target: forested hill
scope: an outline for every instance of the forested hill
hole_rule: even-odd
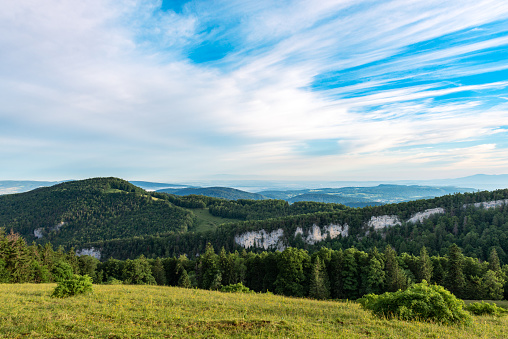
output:
[[[50,241],[55,245],[76,245],[85,242],[114,239],[155,234],[165,234],[176,231],[185,231],[193,225],[194,218],[191,212],[180,207],[175,206],[166,200],[153,197],[142,189],[120,179],[114,178],[96,178],[86,180],[66,182],[50,187],[39,188],[29,192],[24,193],[0,196],[0,227],[18,232],[28,240]]]
[[[141,254],[150,257],[176,255],[185,253],[190,256],[202,253],[209,241],[215,248],[225,247],[228,251],[248,249],[260,252],[266,250],[273,251],[291,247],[303,248],[313,252],[324,246],[336,250],[354,247],[366,251],[374,247],[383,248],[390,244],[399,253],[405,252],[417,255],[424,245],[432,255],[444,255],[451,244],[456,244],[463,249],[465,255],[486,261],[492,249],[496,249],[502,262],[508,263],[508,189],[502,190],[450,195],[437,198],[363,208],[350,208],[341,205],[304,202],[286,206],[282,200],[224,202],[209,206],[210,213],[222,216],[243,218],[247,220],[223,225],[213,231],[165,236],[154,236],[118,241],[106,241],[90,243],[85,247],[98,249],[106,257],[133,258]],[[194,203],[207,197],[194,196]],[[273,202],[270,209],[265,202]],[[280,217],[268,218],[279,213]]]

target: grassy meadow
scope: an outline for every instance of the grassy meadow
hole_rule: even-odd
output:
[[[234,294],[170,287],[122,285],[94,285],[94,294],[63,299],[56,299],[49,297],[56,284],[0,284],[0,338],[32,337],[49,338],[128,338],[132,337],[155,338],[240,338],[258,337],[269,338],[472,338],[505,338],[508,325],[508,317],[475,317],[474,324],[468,327],[446,326],[437,324],[378,319],[361,309],[358,304],[351,302],[318,301],[263,294]]]
[[[203,209],[190,209],[190,211],[196,215],[197,219],[197,223],[195,231],[198,232],[211,231],[216,229],[218,225],[225,223],[232,222],[238,222],[238,220],[231,219],[213,216],[208,212],[208,208]]]

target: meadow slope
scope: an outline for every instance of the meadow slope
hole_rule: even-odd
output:
[[[247,338],[251,337],[272,338],[434,338],[505,338],[508,318],[474,317],[474,324],[468,327],[448,326],[437,324],[378,319],[360,308],[358,304],[351,302],[317,301],[264,294],[231,294],[209,291],[156,286],[96,285],[94,294],[64,299],[54,299],[49,297],[56,284],[0,284],[0,338],[30,337],[55,338],[120,338],[133,337],[152,338],[171,337],[191,338]]]

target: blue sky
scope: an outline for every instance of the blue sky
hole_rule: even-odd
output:
[[[496,0],[422,1],[326,1],[212,1],[92,0],[80,2],[68,0],[0,0],[0,179],[58,180],[99,176],[115,176],[129,179],[177,182],[225,177],[283,180],[382,180],[452,178],[480,173],[508,174],[508,2]]]

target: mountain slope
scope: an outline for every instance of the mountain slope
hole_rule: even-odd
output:
[[[29,240],[38,238],[44,241],[51,241],[54,245],[65,244],[78,244],[85,242],[154,234],[164,234],[177,231],[185,231],[193,225],[194,217],[192,213],[182,208],[173,205],[167,201],[150,196],[142,189],[120,179],[112,178],[97,178],[63,183],[50,187],[41,188],[28,192],[19,194],[0,196],[0,226],[18,232]]]

